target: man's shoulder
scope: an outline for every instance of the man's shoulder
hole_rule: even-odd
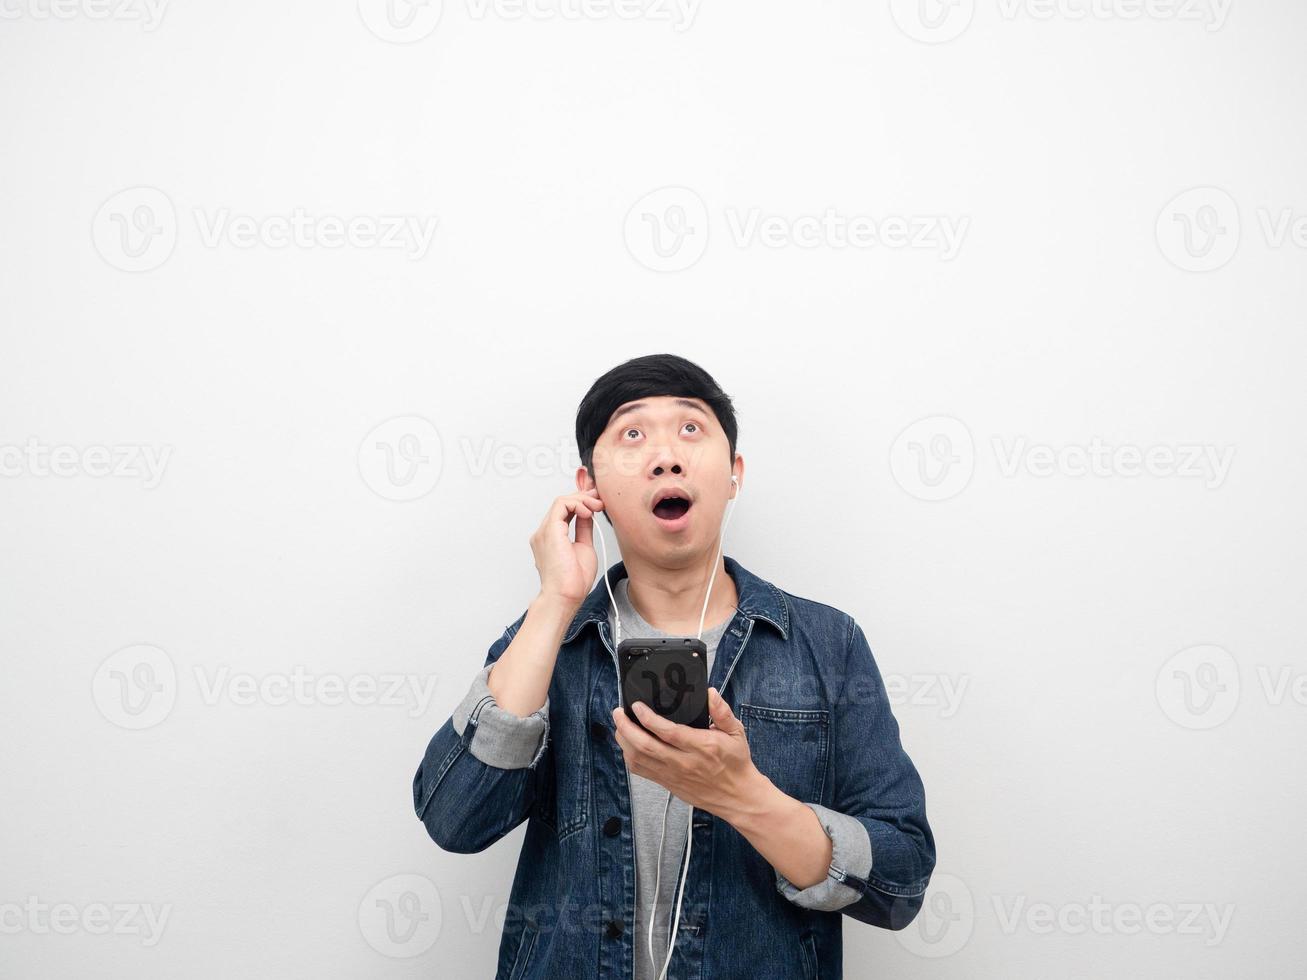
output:
[[[774,586],[783,597],[788,608],[790,621],[809,630],[820,629],[824,631],[837,630],[843,635],[852,631],[856,619],[848,612],[831,604],[796,594],[778,586]]]

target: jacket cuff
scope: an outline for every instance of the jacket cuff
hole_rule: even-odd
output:
[[[502,769],[516,769],[535,767],[547,745],[549,701],[547,695],[544,705],[529,716],[520,717],[499,707],[488,687],[487,680],[494,663],[479,670],[464,698],[454,711],[451,720],[454,730],[462,737],[469,720],[475,728],[467,748],[473,756],[487,765]]]
[[[826,878],[807,888],[799,889],[776,871],[777,890],[793,903],[802,907],[825,911],[836,911],[857,901],[862,897],[862,893],[843,881],[846,875],[866,880],[872,868],[872,852],[869,834],[861,822],[850,816],[817,804],[804,802],[816,814],[832,844],[832,859]]]

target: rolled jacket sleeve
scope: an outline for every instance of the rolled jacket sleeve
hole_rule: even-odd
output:
[[[801,890],[776,871],[777,890],[794,904],[807,908],[824,911],[837,911],[859,900],[862,892],[844,883],[845,874],[851,874],[865,880],[870,873],[873,859],[870,838],[866,828],[855,818],[815,803],[804,802],[815,813],[832,843],[832,858],[826,879]]]
[[[469,720],[475,721],[475,730],[467,748],[473,756],[488,765],[503,769],[519,769],[534,766],[544,751],[548,737],[549,700],[547,696],[542,707],[526,717],[520,717],[500,707],[488,687],[488,677],[495,664],[491,663],[478,672],[464,698],[452,714],[451,722],[455,731],[461,737]]]

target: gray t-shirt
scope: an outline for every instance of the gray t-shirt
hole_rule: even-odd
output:
[[[670,919],[675,910],[677,881],[684,858],[689,805],[673,795],[668,808],[669,791],[656,782],[628,770],[631,789],[632,823],[637,870],[636,929],[634,939],[634,980],[655,980],[667,955]],[[613,595],[621,616],[622,637],[664,637],[670,635],[651,626],[636,612],[627,595],[628,577],[623,577],[613,588]],[[725,621],[710,629],[705,627],[702,638],[707,648],[707,665],[710,675],[719,640],[732,619],[728,616]],[[665,806],[667,813],[657,899],[653,894],[658,863],[659,844]],[[657,909],[653,928],[656,968],[650,961],[648,949],[649,917],[652,908]],[[609,622],[616,636],[616,622],[610,605]],[[687,910],[682,899],[682,914]]]

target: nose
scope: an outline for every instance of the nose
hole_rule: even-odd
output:
[[[651,476],[660,477],[670,473],[679,476],[684,476],[684,468],[678,459],[669,447],[663,447],[658,449],[652,461]]]

